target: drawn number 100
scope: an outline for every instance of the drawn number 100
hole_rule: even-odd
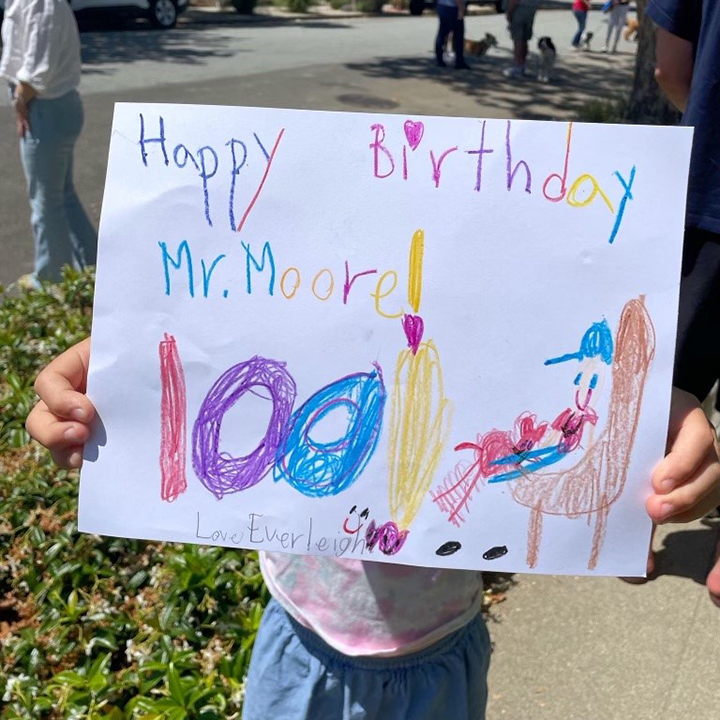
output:
[[[295,381],[282,362],[256,356],[227,369],[214,383],[201,405],[192,430],[192,466],[200,482],[219,499],[227,494],[248,489],[259,483],[272,469],[275,482],[283,479],[305,496],[318,497],[338,494],[352,485],[360,475],[372,456],[380,436],[386,393],[380,366],[376,364],[374,371],[349,375],[327,385],[308,398],[297,410],[292,411],[297,394]],[[171,502],[186,490],[187,402],[184,372],[174,336],[166,334],[159,347],[161,384],[161,498]],[[267,399],[272,403],[272,412],[265,435],[249,455],[236,458],[220,450],[220,435],[223,417],[248,392]],[[337,409],[346,411],[347,423],[344,434],[330,442],[318,442],[312,438],[313,427]]]

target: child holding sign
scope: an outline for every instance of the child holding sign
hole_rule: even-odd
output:
[[[478,572],[421,568],[348,560],[265,553],[261,560],[264,575],[274,599],[267,608],[257,639],[250,670],[244,713],[245,720],[300,718],[311,720],[351,718],[475,719],[484,717],[490,646],[487,631],[479,614],[483,583]],[[659,464],[651,477],[655,492],[647,501],[647,511],[655,522],[687,521],[701,516],[720,501],[720,464],[713,434],[695,397],[676,389],[673,398],[667,456]],[[90,350],[89,338],[58,357],[39,376],[35,385],[40,398],[26,424],[32,436],[51,450],[57,465],[79,468],[95,409],[84,393]],[[720,562],[708,575],[707,585],[712,595],[720,597]],[[355,508],[346,521],[349,531],[363,526],[364,511]]]

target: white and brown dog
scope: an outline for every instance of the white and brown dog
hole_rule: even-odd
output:
[[[540,82],[547,83],[551,81],[556,59],[556,49],[552,40],[549,36],[544,36],[538,39],[538,49],[540,54],[540,58],[537,77]]]

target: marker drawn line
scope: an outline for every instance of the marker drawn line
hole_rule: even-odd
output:
[[[183,366],[178,352],[175,338],[166,332],[159,346],[161,386],[161,418],[160,441],[161,499],[171,503],[187,490],[188,485],[186,475],[186,439],[187,405],[186,386]]]
[[[237,232],[241,231],[245,222],[258,198],[263,188],[267,178],[278,147],[281,139],[284,133],[284,127],[280,132],[269,157],[266,169],[256,192],[250,203],[245,211],[237,228]]]

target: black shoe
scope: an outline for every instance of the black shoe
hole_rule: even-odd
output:
[[[437,60],[436,63],[437,67],[445,68],[447,65],[444,60]]]
[[[471,68],[471,66],[467,64],[467,63],[463,61],[463,62],[455,64],[455,69],[466,70],[472,69]]]

